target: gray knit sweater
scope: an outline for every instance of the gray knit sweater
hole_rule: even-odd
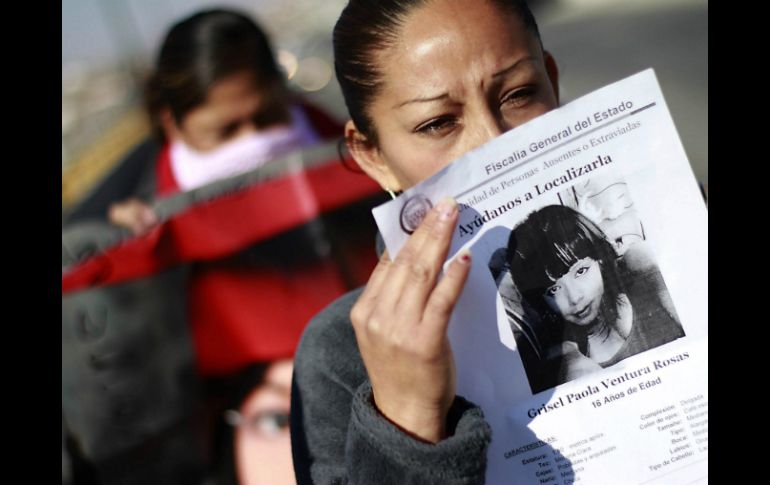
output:
[[[391,484],[478,484],[484,482],[487,448],[491,438],[491,431],[479,408],[461,397],[456,397],[448,416],[447,428],[451,435],[437,444],[427,444],[408,436],[380,415],[372,403],[372,390],[356,342],[349,316],[351,307],[361,293],[360,289],[345,295],[333,303],[312,320],[303,335],[295,359],[291,415],[291,431],[294,466],[299,484],[353,484],[368,485]]]

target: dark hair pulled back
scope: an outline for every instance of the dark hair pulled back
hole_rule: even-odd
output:
[[[377,53],[394,44],[400,34],[400,28],[409,14],[414,10],[434,0],[350,0],[342,12],[334,28],[333,39],[335,73],[339,82],[350,117],[360,132],[372,143],[377,143],[376,131],[372,120],[368,113],[372,100],[382,87],[382,72],[377,63]],[[529,7],[524,0],[485,0],[490,2],[503,12],[519,15],[527,29],[534,33],[540,39],[538,27]]]

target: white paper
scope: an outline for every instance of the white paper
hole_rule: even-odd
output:
[[[448,328],[458,370],[458,393],[481,406],[494,432],[488,456],[487,484],[678,484],[707,483],[708,433],[708,320],[707,211],[652,68],[583,97],[531,121],[462,156],[433,177],[372,211],[389,250],[394,258],[425,210],[448,195],[460,202],[460,219],[451,244],[448,261],[464,247],[471,249],[474,265]],[[628,268],[638,259],[655,265],[663,278],[660,309],[667,294],[673,307],[671,314],[683,334],[580,377],[535,391],[519,350],[529,346],[546,355],[538,337],[530,318],[521,315],[522,306],[510,280],[499,289],[489,265],[495,250],[508,262],[507,243],[511,230],[531,213],[551,204],[572,207],[598,225]],[[538,370],[529,358],[527,367],[534,376]],[[505,307],[521,317],[510,319]]]

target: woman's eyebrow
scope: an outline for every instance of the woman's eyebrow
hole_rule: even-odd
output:
[[[420,97],[405,101],[397,104],[393,106],[394,110],[410,103],[431,102],[446,99],[449,97],[448,93],[444,93],[439,95],[426,97]]]
[[[528,62],[533,63],[537,59],[532,56],[528,56],[518,60],[511,65],[493,74],[491,78],[497,78],[507,74],[517,69],[520,65],[520,64]]]
[[[419,103],[439,101],[449,97],[449,93],[445,93],[433,96],[419,97],[404,101],[393,106],[394,110],[412,103]],[[497,78],[516,70],[523,63],[532,63],[537,59],[531,55],[518,60],[511,65],[493,74],[491,78]]]

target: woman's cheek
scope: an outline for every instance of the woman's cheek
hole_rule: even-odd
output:
[[[558,297],[551,297],[545,296],[544,299],[548,307],[555,313],[559,316],[563,315],[558,299]]]
[[[401,185],[402,190],[410,188],[425,180],[442,169],[454,159],[451,154],[447,154],[445,148],[442,144],[433,142],[429,140],[415,140],[411,138],[402,139],[400,143],[391,143],[389,149],[383,149],[385,161]],[[421,135],[411,135],[417,137]]]
[[[292,461],[290,436],[288,428],[278,435],[267,438],[250,435],[240,436],[237,448],[238,461],[237,465],[239,478],[242,485],[294,485],[295,483]]]

